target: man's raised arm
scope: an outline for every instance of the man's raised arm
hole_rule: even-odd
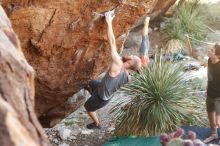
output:
[[[110,69],[109,71],[110,75],[115,76],[120,72],[121,68],[123,65],[123,63],[120,56],[117,51],[116,44],[116,42],[112,27],[112,21],[114,17],[114,11],[110,11],[105,13],[105,17],[108,27],[107,33],[108,37],[108,39],[111,49],[112,65],[111,64]]]

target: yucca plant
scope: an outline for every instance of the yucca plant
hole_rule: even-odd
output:
[[[183,40],[184,38],[183,33],[184,35],[184,29],[182,28],[181,21],[178,19],[172,18],[167,24],[165,30],[167,34],[168,34],[171,39],[176,39]]]
[[[197,39],[203,39],[205,35],[206,37],[207,31],[207,27],[205,23],[205,19],[202,13],[201,14],[200,4],[200,0],[194,0],[190,1],[186,1],[181,7],[178,7],[176,8],[174,16],[168,23],[165,30],[172,39],[178,39],[182,40],[185,39],[185,34],[189,34],[193,37]]]
[[[114,107],[113,107],[112,111],[116,119],[116,135],[122,136],[135,135],[143,136],[154,135],[165,132],[169,132],[175,130],[177,126],[181,126],[183,124],[202,123],[199,119],[199,112],[197,112],[197,105],[199,105],[194,98],[195,97],[190,96],[191,89],[187,86],[185,80],[184,73],[181,66],[176,65],[169,62],[162,61],[161,59],[155,59],[154,63],[147,68],[143,68],[140,74],[135,74],[131,82],[121,89],[120,93],[121,92],[127,96],[132,98],[125,98]]]
[[[174,40],[174,41],[168,42],[172,44],[169,44],[166,46],[172,46],[173,42],[176,40],[177,42],[178,40],[185,41],[185,36],[187,33],[191,37],[199,40],[203,40],[207,34],[208,30],[206,25],[205,23],[205,19],[202,13],[201,14],[200,4],[200,0],[194,0],[190,1],[185,1],[181,6],[176,8],[174,15],[174,16],[167,24],[165,30],[171,39]],[[167,50],[171,50],[171,48],[166,48]],[[177,47],[175,46],[171,47],[173,48]],[[181,46],[177,48],[175,49],[181,48]],[[191,42],[194,43],[196,42]]]
[[[183,6],[176,10],[176,19],[180,20],[180,23],[182,28],[184,32],[190,34],[190,36],[191,36],[197,39],[204,39],[207,33],[207,27],[205,23],[205,19],[203,15],[201,13],[199,0],[194,0],[191,2],[185,2]]]

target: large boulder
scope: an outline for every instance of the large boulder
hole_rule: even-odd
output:
[[[50,146],[50,144],[38,120],[34,110],[34,71],[32,67],[28,64],[21,50],[19,42],[4,11],[0,5],[0,146]]]
[[[36,72],[36,105],[35,107],[37,115],[40,119],[41,123],[46,127],[52,126],[74,110],[69,110],[66,113],[65,103],[69,98],[87,83],[87,81],[94,78],[102,72],[107,65],[111,62],[109,54],[109,47],[107,39],[106,25],[103,16],[104,12],[114,9],[116,10],[116,17],[113,22],[114,31],[119,52],[122,50],[124,42],[129,31],[136,22],[142,17],[152,13],[155,8],[164,8],[164,5],[171,4],[175,0],[45,0],[3,0],[2,4],[7,12],[12,22],[13,26],[21,41],[21,45],[24,53],[28,61],[34,68]],[[59,111],[55,112],[54,108],[59,109]]]

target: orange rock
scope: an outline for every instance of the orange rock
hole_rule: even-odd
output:
[[[118,49],[122,48],[128,32],[138,20],[145,15],[151,14],[153,10],[157,11],[161,8],[166,10],[175,0],[125,0],[71,0],[31,0],[3,0],[2,4],[7,11],[13,26],[21,41],[21,45],[24,53],[28,61],[34,68],[36,72],[35,86],[36,88],[36,104],[35,108],[38,116],[42,120],[48,122],[43,124],[46,126],[53,126],[55,122],[51,122],[57,119],[61,119],[75,110],[70,110],[67,112],[62,108],[53,115],[47,116],[55,108],[62,107],[68,98],[75,93],[91,79],[100,74],[111,60],[109,54],[109,45],[107,41],[106,25],[102,15],[101,14],[112,9],[116,9],[116,17],[113,22],[113,26]],[[63,116],[57,116],[57,112],[58,114]]]

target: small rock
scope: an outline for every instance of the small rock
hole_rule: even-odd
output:
[[[86,112],[80,111],[79,114],[84,114]]]
[[[71,134],[71,130],[67,129],[61,129],[59,132],[59,136],[62,140],[66,140],[70,135]]]
[[[71,128],[74,129],[73,133],[75,130],[75,129],[79,129],[79,125],[75,123],[71,125]]]
[[[77,138],[75,136],[71,136],[70,138],[71,140],[75,140]]]
[[[57,139],[53,139],[53,142],[56,144],[58,144],[58,140]]]
[[[153,30],[156,31],[160,28],[157,27],[154,27]]]
[[[97,137],[100,139],[102,139],[102,137]]]
[[[200,62],[194,62],[190,61],[192,62],[186,62],[184,66],[184,68],[186,71],[191,70],[199,70],[201,67]]]
[[[75,131],[75,129],[72,131],[72,135],[77,136],[80,132],[77,128]]]
[[[53,131],[51,135],[54,136],[55,136],[57,132]]]
[[[185,56],[186,61],[187,60],[190,60],[192,58],[188,56]]]
[[[75,94],[66,101],[69,103],[75,103],[77,100],[78,96]]]
[[[68,144],[64,143],[60,144],[58,145],[60,146],[70,146]]]
[[[160,23],[160,30],[164,30],[166,26],[165,22],[161,22],[163,23]]]
[[[114,131],[116,129],[114,127],[110,127],[106,130],[109,132]]]
[[[81,127],[80,129],[77,125],[77,127],[73,127],[74,129],[71,133],[71,135],[76,136],[81,132]]]
[[[92,130],[84,130],[80,132],[82,133],[80,134],[85,135],[89,135],[94,131]]]

